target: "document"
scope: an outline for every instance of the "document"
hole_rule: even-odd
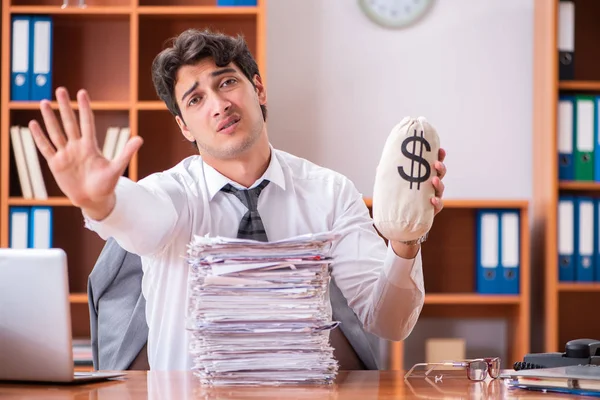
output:
[[[234,238],[195,236],[188,247],[187,260],[190,267],[186,326],[192,338],[189,350],[192,357],[194,374],[206,385],[274,385],[297,384],[331,384],[337,375],[338,365],[329,342],[329,331],[337,328],[340,322],[332,320],[329,296],[330,268],[332,260],[330,253],[332,242],[338,238],[336,234],[324,232],[298,236],[274,242],[262,242]]]

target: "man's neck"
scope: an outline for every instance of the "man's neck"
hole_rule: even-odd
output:
[[[267,140],[266,145],[260,143],[256,143],[256,148],[249,153],[233,160],[204,160],[220,173],[229,179],[247,188],[253,184],[262,176],[269,166],[271,154],[271,150]]]

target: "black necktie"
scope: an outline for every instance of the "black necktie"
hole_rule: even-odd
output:
[[[230,193],[234,195],[246,206],[248,210],[242,218],[238,230],[238,238],[249,239],[266,242],[268,241],[267,235],[262,221],[257,209],[258,199],[261,192],[270,182],[267,180],[263,180],[259,185],[254,188],[241,190],[237,189],[230,184],[226,184],[221,190],[226,193]]]

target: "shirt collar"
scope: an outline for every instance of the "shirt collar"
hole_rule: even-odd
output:
[[[227,184],[229,183],[235,187],[240,189],[244,188],[241,185],[231,180],[203,161],[204,175],[208,191],[209,200],[212,200],[215,195]],[[266,179],[285,190],[285,179],[282,168],[274,149],[270,144],[271,155],[269,164],[266,170],[262,176],[252,184],[251,188],[257,185],[265,179]]]

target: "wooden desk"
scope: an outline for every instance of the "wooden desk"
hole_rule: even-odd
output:
[[[355,399],[359,400],[404,398],[409,399],[534,399],[565,399],[567,396],[506,389],[501,381],[471,382],[465,379],[447,380],[435,386],[420,378],[410,379],[407,384],[402,373],[393,371],[340,371],[336,383],[330,386],[243,388],[228,387],[210,388],[202,386],[192,372],[130,372],[124,377],[117,380],[81,385],[47,385],[35,384],[29,385],[0,383],[0,399],[5,400],[27,399],[74,400],[94,399],[99,400],[128,399],[178,400],[195,399],[209,400],[224,399],[260,400],[265,399],[286,399],[291,398],[300,400],[333,399]]]

